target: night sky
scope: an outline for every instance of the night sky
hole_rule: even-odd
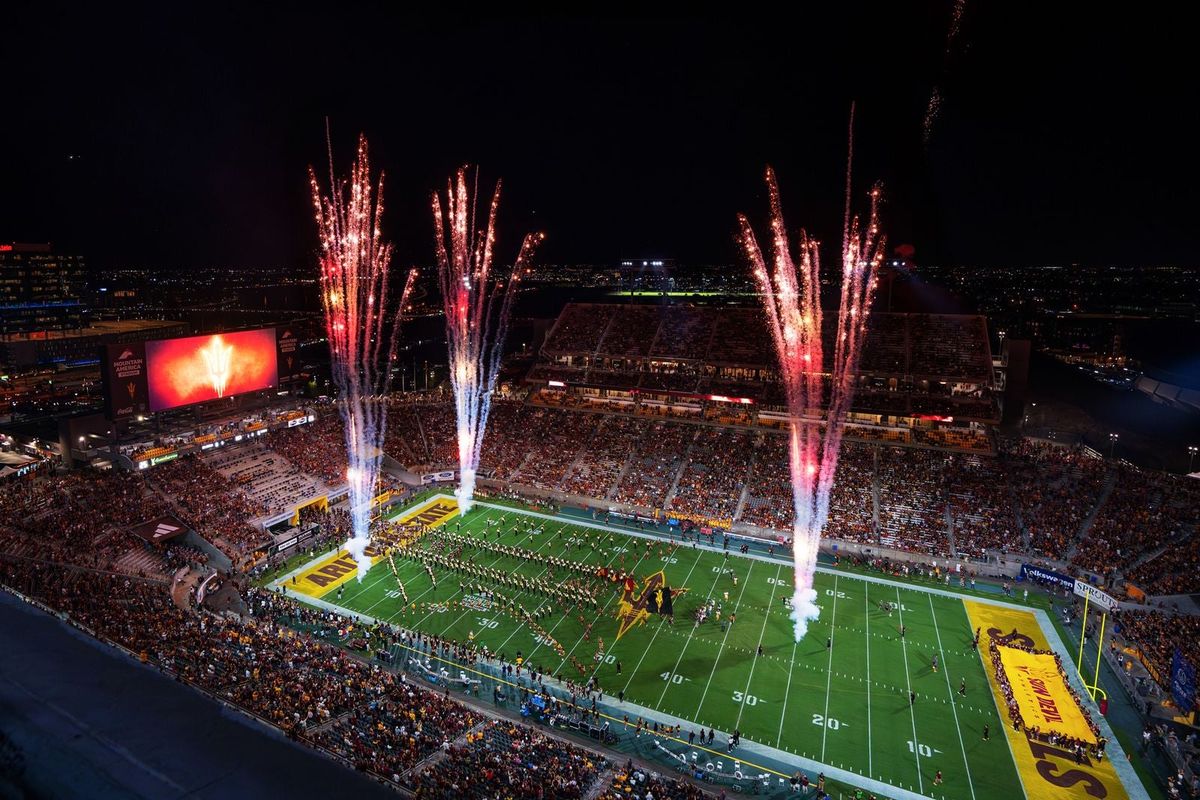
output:
[[[688,263],[733,263],[735,212],[765,219],[762,168],[770,162],[779,172],[788,220],[830,240],[840,231],[848,108],[857,100],[856,191],[881,178],[889,198],[884,221],[893,243],[912,242],[919,262],[993,265],[1063,263],[1195,264],[1191,233],[1200,207],[1199,114],[1191,26],[1134,5],[966,2],[960,33],[945,56],[953,2],[803,5],[805,13],[758,13],[734,3],[727,17],[406,19],[395,4],[354,7],[335,2],[308,13],[158,4],[135,14],[105,3],[100,11],[6,12],[0,67],[4,87],[0,143],[0,240],[52,240],[102,266],[312,266],[315,235],[307,195],[307,164],[325,169],[325,117],[331,117],[338,163],[347,165],[358,131],[368,134],[376,163],[388,170],[388,231],[401,262],[430,263],[433,243],[427,195],[460,163],[481,163],[485,179],[505,178],[501,253],[515,251],[519,234],[531,226],[547,232],[544,261],[609,263],[626,256],[666,256]],[[922,120],[935,83],[945,99],[928,147],[922,143]]]

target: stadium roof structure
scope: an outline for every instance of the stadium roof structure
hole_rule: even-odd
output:
[[[783,405],[782,390],[777,378],[774,349],[760,309],[753,307],[712,307],[571,303],[566,306],[547,335],[538,361],[527,376],[528,383],[544,385],[552,381],[562,385],[707,397],[735,397],[766,405]],[[986,318],[980,315],[873,313],[868,329],[854,408],[856,412],[909,416],[952,417],[994,422],[999,418]],[[836,314],[827,313],[823,325],[827,353],[832,351]]]

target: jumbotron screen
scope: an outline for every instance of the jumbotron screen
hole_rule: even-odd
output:
[[[149,409],[154,412],[274,387],[278,384],[275,332],[274,328],[146,342],[146,357]]]

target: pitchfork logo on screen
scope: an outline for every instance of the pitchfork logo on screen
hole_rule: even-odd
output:
[[[278,379],[274,328],[147,342],[147,356],[150,410],[154,411],[224,398],[243,393],[275,387]]]

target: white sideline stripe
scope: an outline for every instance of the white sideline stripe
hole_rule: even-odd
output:
[[[949,675],[949,668],[941,641],[939,628],[937,623],[936,614],[930,595],[928,598],[938,644],[938,650],[943,662],[945,680],[950,697],[950,703],[964,761],[968,783],[971,793],[972,800],[975,798],[975,791],[961,730],[958,719],[954,694]],[[990,681],[987,690],[991,692]]]

